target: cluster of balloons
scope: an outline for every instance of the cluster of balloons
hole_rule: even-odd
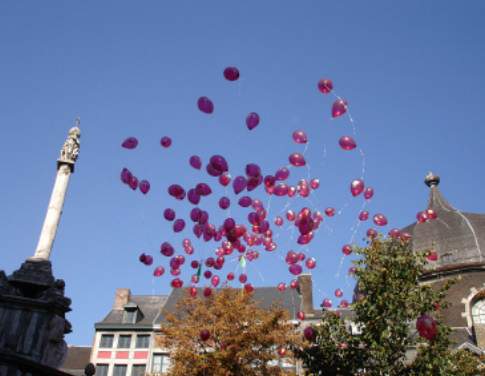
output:
[[[182,268],[188,265],[192,270],[189,292],[192,297],[197,295],[197,286],[204,278],[208,285],[202,290],[204,296],[210,296],[213,288],[237,279],[247,293],[254,290],[245,271],[248,262],[253,262],[259,259],[261,251],[272,252],[279,248],[274,234],[286,221],[299,232],[295,246],[308,245],[314,238],[325,215],[330,218],[336,215],[335,207],[327,207],[322,212],[305,206],[298,210],[286,209],[286,214],[268,218],[268,209],[261,200],[251,196],[260,185],[263,193],[271,196],[293,198],[307,198],[321,186],[318,178],[300,179],[296,182],[290,183],[291,170],[308,166],[304,151],[289,153],[287,163],[273,173],[263,173],[262,167],[255,163],[247,163],[243,173],[231,175],[229,164],[224,156],[216,154],[211,156],[205,165],[205,172],[208,179],[214,179],[214,184],[201,181],[186,187],[174,182],[167,187],[167,193],[172,199],[187,203],[190,207],[188,218],[179,217],[173,208],[168,207],[163,210],[163,218],[171,225],[173,232],[187,234],[182,243],[183,254],[178,252],[168,241],[162,241],[160,252],[167,260],[166,266],[155,266],[153,276],[161,277],[167,269],[172,277],[171,284],[172,288],[180,288],[185,284],[181,277]],[[247,210],[247,217],[239,220],[227,215],[217,224],[208,211],[200,207],[208,196],[215,195],[217,186],[224,187],[225,193],[216,200],[218,208],[226,212],[236,203],[240,207]],[[285,258],[291,278],[302,273],[304,267],[312,271],[317,265],[316,257],[307,257],[306,253],[289,250]],[[134,190],[138,188],[144,195],[150,191],[150,183],[146,180],[139,180],[125,167],[121,173],[121,181]],[[374,194],[374,189],[365,185],[363,178],[350,181],[350,193],[353,198],[362,195],[365,200],[370,200]],[[186,263],[186,258],[195,257],[195,248],[188,236],[192,236],[205,242],[215,242],[214,255],[201,254]],[[331,108],[331,114],[334,119],[348,112],[348,101],[337,96]],[[211,115],[214,111],[214,104],[210,98],[202,96],[197,99],[197,107],[203,113]],[[338,144],[343,151],[350,152],[358,147],[353,136],[345,135],[338,139]],[[235,256],[243,272],[236,276],[235,272],[222,273],[228,257]],[[251,111],[245,118],[247,129],[252,130],[260,124],[260,114]],[[296,130],[291,134],[294,144],[305,145],[310,141],[304,130]],[[236,81],[241,77],[237,67],[227,67],[223,72],[224,79],[231,82]],[[333,91],[334,86],[331,80],[323,79],[318,82],[318,90],[326,95]],[[200,156],[192,155],[187,159],[191,168],[202,172],[204,164]],[[375,213],[372,217],[374,224],[381,227],[389,224],[385,214]],[[138,141],[135,137],[129,137],[122,142],[122,147],[129,150],[137,149]],[[143,252],[139,257],[140,262],[148,266],[153,265],[153,256]],[[339,307],[346,308],[349,303],[343,298],[343,290],[337,289],[334,294],[340,301]],[[173,140],[167,135],[160,139],[161,147],[170,148]],[[394,229],[389,232],[390,236],[403,239],[409,236]],[[358,216],[358,221],[367,221],[371,214],[363,209]],[[352,245],[346,243],[342,248],[342,253],[348,257],[352,252]],[[378,235],[376,230],[370,228],[366,234],[371,239]],[[321,307],[330,308],[333,302],[325,297]],[[278,291],[286,291],[287,285],[284,281],[277,284]],[[298,288],[298,281],[294,279],[288,283],[290,288]],[[210,336],[210,332],[201,332],[201,340],[206,341]],[[428,221],[433,217],[429,210],[424,212]],[[352,266],[348,272],[354,274],[356,269]],[[298,318],[304,317],[304,313],[299,313]]]
[[[420,336],[426,339],[431,341],[436,337],[438,329],[436,320],[432,317],[426,314],[422,314],[421,316],[417,318],[416,323],[416,328]]]

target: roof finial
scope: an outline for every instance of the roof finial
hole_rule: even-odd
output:
[[[434,174],[430,171],[426,176],[425,179],[425,184],[429,187],[438,186],[440,182],[440,178],[439,176]]]

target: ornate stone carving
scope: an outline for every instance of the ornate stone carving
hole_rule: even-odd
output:
[[[68,136],[62,147],[60,155],[59,162],[63,162],[71,164],[74,164],[78,158],[80,146],[80,138],[81,136],[80,129],[78,126],[79,120],[76,121],[76,126],[72,127],[69,131]]]

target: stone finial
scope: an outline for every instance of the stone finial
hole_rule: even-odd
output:
[[[60,155],[58,162],[58,165],[62,164],[66,164],[74,166],[79,154],[80,144],[80,140],[81,134],[79,126],[80,124],[80,120],[78,117],[75,122],[75,126],[70,129],[66,141],[65,141],[61,150]]]
[[[439,176],[432,173],[433,172],[428,172],[428,173],[425,178],[425,184],[429,187],[438,186],[440,182],[440,178]]]

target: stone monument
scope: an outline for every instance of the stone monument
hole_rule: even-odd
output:
[[[8,276],[0,270],[0,376],[15,375],[68,375],[56,369],[62,364],[67,350],[64,335],[72,330],[64,315],[70,311],[70,299],[64,296],[64,281],[53,278],[51,261],[49,260],[59,223],[70,177],[74,170],[80,147],[80,138],[79,119],[71,130],[62,148],[57,164],[57,173],[52,193],[34,257],[28,259],[12,275]]]

